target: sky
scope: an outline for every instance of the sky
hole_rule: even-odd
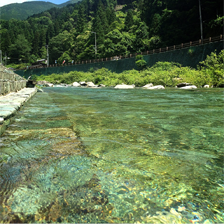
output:
[[[14,3],[21,3],[31,1],[39,1],[41,0],[1,0],[0,3],[0,7],[2,7],[2,6]],[[51,2],[55,4],[61,4],[69,0],[46,0],[47,2]],[[44,0],[43,0],[42,1],[46,1]]]

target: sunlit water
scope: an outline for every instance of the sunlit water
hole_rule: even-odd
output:
[[[166,90],[149,90],[135,89],[131,90],[75,88],[45,88],[43,93],[37,93],[19,112],[0,140],[0,222],[65,222],[130,223],[134,222],[147,223],[219,223],[224,222],[224,178],[223,167],[224,119],[223,115],[224,104],[223,93],[222,89],[196,90],[191,91],[174,89]]]

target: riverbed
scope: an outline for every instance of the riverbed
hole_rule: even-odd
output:
[[[122,90],[110,88],[91,89],[91,88],[57,87],[53,88],[44,88],[44,93],[38,93],[17,113],[14,120],[0,139],[0,222],[33,222],[124,223],[224,223],[224,182],[223,165],[224,121],[223,117],[224,101],[222,89],[206,89],[186,90],[174,89],[156,90],[134,89]]]

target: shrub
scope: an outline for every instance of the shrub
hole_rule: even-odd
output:
[[[135,59],[137,61],[135,62],[136,66],[140,69],[139,70],[145,69],[147,64],[148,63],[144,60],[142,55],[137,55]]]
[[[207,56],[207,57],[204,61],[200,62],[200,65],[199,70],[201,70],[204,75],[209,74],[211,78],[213,86],[217,86],[224,83],[224,69],[223,71],[224,65],[224,50],[222,50],[217,56],[216,51]]]

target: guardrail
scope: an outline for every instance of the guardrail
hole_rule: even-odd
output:
[[[210,43],[215,42],[223,41],[223,35],[219,35],[221,36],[211,37],[203,40],[203,42],[200,38],[198,41],[191,41],[187,43],[182,43],[178,45],[175,45],[167,47],[155,49],[148,51],[126,55],[121,55],[117,56],[109,57],[98,59],[92,59],[80,61],[77,61],[72,64],[73,63],[66,63],[62,65],[54,64],[48,66],[51,67],[58,67],[74,65],[83,64],[87,64],[100,62],[107,61],[111,61],[123,59],[136,57],[138,55],[147,55],[160,53],[172,51],[186,48],[190,48],[190,47],[202,45]],[[31,69],[33,68],[29,68],[27,69]]]

